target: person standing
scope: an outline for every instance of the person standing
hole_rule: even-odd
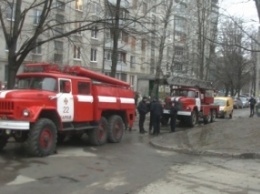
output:
[[[250,108],[250,116],[248,117],[253,117],[254,116],[254,112],[256,101],[254,97],[252,95],[250,99],[249,98]]]
[[[144,129],[144,127],[145,117],[148,112],[147,99],[148,98],[144,96],[142,100],[139,103],[137,109],[138,109],[139,117],[139,132],[142,134],[146,132]]]
[[[151,105],[150,114],[151,112],[152,118],[152,123],[153,131],[153,135],[158,135],[160,132],[160,123],[161,117],[163,113],[163,109],[162,105],[159,100],[155,98],[152,104]]]
[[[170,126],[171,128],[170,132],[175,132],[176,125],[177,115],[178,110],[176,106],[176,103],[174,102],[171,103],[170,114],[170,120],[171,118],[170,122]]]

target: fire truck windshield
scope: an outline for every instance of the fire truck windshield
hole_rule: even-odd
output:
[[[171,96],[177,96],[190,97],[194,98],[196,96],[196,92],[194,91],[187,90],[183,90],[177,89],[178,90],[173,90]]]
[[[17,85],[17,89],[31,89],[44,90],[56,92],[57,90],[57,80],[53,78],[49,77],[27,77],[25,78],[19,78]]]

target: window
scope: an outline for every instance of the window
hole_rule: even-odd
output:
[[[41,54],[42,48],[41,50],[41,45],[39,45],[39,42],[42,40],[38,39],[35,44],[34,47],[34,49],[32,51],[33,54]]]
[[[107,51],[109,50],[105,51],[105,58],[106,60],[111,61],[112,59],[112,55],[111,51]]]
[[[96,62],[97,60],[97,49],[91,48],[91,60],[92,62]]]
[[[182,56],[184,52],[184,48],[182,47],[175,47],[175,55]]]
[[[91,30],[91,37],[93,38],[97,38],[98,32],[98,28],[97,27],[93,27],[95,28]]]
[[[77,33],[75,34],[81,35],[81,30],[80,32],[81,26],[81,22],[75,22],[75,28],[77,31]]]
[[[81,59],[81,48],[78,46],[74,45],[74,57],[73,55],[74,59]]]
[[[82,4],[82,0],[75,0],[75,9],[81,11],[83,10]]]
[[[59,10],[60,10],[64,11],[65,9],[65,2],[64,2],[57,0],[56,3],[55,7]]]
[[[145,51],[146,49],[146,40],[144,39],[142,39],[141,46],[142,51]]]
[[[60,80],[60,91],[59,89],[60,93],[70,93],[71,91],[71,85],[70,81],[66,80]]]
[[[80,82],[78,84],[78,94],[81,94],[86,95],[90,94],[90,83]]]
[[[119,52],[118,55],[118,61],[126,63],[126,53],[122,52]]]
[[[54,46],[55,50],[57,50],[62,51],[63,49],[63,42],[61,41],[54,41]]]
[[[56,22],[59,24],[63,24],[65,20],[64,21],[64,16],[60,14],[56,14]]]
[[[41,16],[41,11],[39,10],[34,10],[33,20],[33,24],[39,24]]]
[[[101,5],[97,3],[93,2],[91,5],[91,11],[96,14],[98,14],[96,15],[100,14],[102,9],[101,10]]]
[[[63,34],[64,32],[63,26],[58,26],[60,27],[56,27],[55,30],[56,34]]]
[[[131,39],[131,46],[134,50],[136,46],[136,39],[137,38],[133,37]]]
[[[135,63],[135,56],[131,56],[130,59],[130,63],[131,67],[133,67]]]
[[[128,43],[128,33],[127,33],[123,31],[122,32],[122,41],[125,41],[123,42]]]
[[[121,80],[123,81],[127,81],[127,74],[123,73],[121,73]]]
[[[111,39],[112,38],[111,31],[110,29],[106,29],[105,32],[105,38],[107,39]]]
[[[15,16],[15,4],[8,3],[7,7],[6,8],[6,18],[9,20],[13,20],[14,22]]]
[[[132,0],[132,5],[135,10],[137,8],[137,4],[138,2],[137,1],[139,0]]]
[[[182,71],[182,64],[180,63],[176,63],[175,66],[175,70],[180,71]]]
[[[59,54],[55,53],[54,56],[54,62],[57,63],[62,63],[63,59],[63,55],[61,54]]]
[[[132,75],[130,77],[130,82],[131,86],[134,86],[135,82],[135,77],[136,76]]]
[[[147,12],[147,3],[143,2],[143,13],[146,14]]]

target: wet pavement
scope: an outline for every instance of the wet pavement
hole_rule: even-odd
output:
[[[239,115],[233,119],[217,119],[216,122],[205,125],[200,125],[191,129],[181,130],[177,127],[177,132],[173,133],[163,133],[160,135],[151,139],[150,143],[155,147],[179,152],[199,155],[216,156],[230,157],[241,158],[260,158],[260,149],[259,151],[260,143],[260,118],[256,116],[252,118],[248,118],[248,116],[243,116]]]

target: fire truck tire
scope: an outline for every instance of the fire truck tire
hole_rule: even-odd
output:
[[[109,124],[108,137],[108,141],[111,143],[117,143],[121,141],[124,133],[125,126],[123,121],[121,117],[117,115],[114,115],[109,118]]]
[[[204,124],[208,124],[210,122],[211,118],[211,114],[209,112],[209,115],[205,116],[204,116],[203,120]]]
[[[210,122],[215,122],[217,114],[216,115],[216,110],[211,110],[211,117]]]
[[[45,118],[41,118],[33,125],[29,133],[27,141],[27,149],[30,155],[40,157],[46,156],[55,153],[56,149],[57,139],[57,132],[55,124],[49,119]]]
[[[5,147],[8,141],[8,136],[3,133],[5,132],[0,132],[0,151]]]
[[[89,140],[91,144],[97,146],[105,144],[107,142],[108,126],[108,122],[106,118],[104,117],[102,117],[99,122],[99,123],[98,127],[95,128],[89,131],[88,132]]]
[[[196,111],[192,111],[191,114],[191,115],[188,119],[188,125],[191,127],[193,127],[197,124],[198,120],[198,116]]]

